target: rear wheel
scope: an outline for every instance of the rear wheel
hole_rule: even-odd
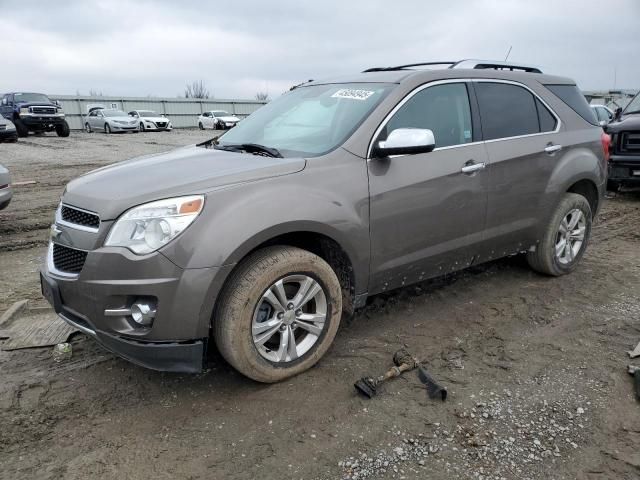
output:
[[[24,137],[28,136],[29,131],[27,126],[18,118],[16,118],[13,122],[16,128],[17,133],[19,137]]]
[[[56,133],[59,137],[68,137],[70,134],[70,129],[68,124],[65,120],[60,124],[56,125],[55,129]]]
[[[307,251],[295,247],[276,246],[266,248],[253,254],[244,261],[232,275],[224,292],[214,322],[214,335],[219,351],[232,366],[245,375],[257,381],[268,383],[280,381],[309,369],[325,354],[333,341],[340,323],[342,308],[341,286],[335,273],[323,259]]]
[[[107,134],[112,134],[111,129],[108,123],[105,123],[104,128],[104,132]]]
[[[589,202],[581,195],[573,193],[566,193],[554,213],[542,239],[537,246],[535,251],[527,254],[528,263],[536,271],[554,276],[559,276],[572,272],[576,267],[582,257],[590,239],[592,220],[592,214]]]

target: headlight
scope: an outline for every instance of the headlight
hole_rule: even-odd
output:
[[[104,246],[118,246],[125,247],[137,254],[148,254],[162,247],[174,239],[192,223],[201,211],[204,205],[204,195],[180,197],[152,202],[130,209],[119,218],[113,226],[105,242]]]
[[[20,108],[20,115],[30,114],[29,113],[29,109],[27,108]]]
[[[13,131],[15,130],[15,126],[12,124],[7,124],[6,127],[6,131]]]

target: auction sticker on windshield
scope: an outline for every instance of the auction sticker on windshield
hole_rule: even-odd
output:
[[[331,96],[334,98],[339,98],[359,100],[365,100],[375,93],[374,91],[363,90],[355,89],[341,89],[337,91]]]

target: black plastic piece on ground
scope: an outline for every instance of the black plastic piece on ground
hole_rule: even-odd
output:
[[[355,389],[367,397],[371,398],[375,396],[377,392],[376,390],[377,384],[373,378],[369,377],[363,377],[354,384]]]
[[[420,380],[426,387],[429,398],[433,399],[435,398],[439,398],[443,401],[445,401],[447,397],[447,391],[446,387],[439,385],[436,381],[423,367],[419,366],[418,369],[418,376]]]

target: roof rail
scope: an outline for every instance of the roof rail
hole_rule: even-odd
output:
[[[515,71],[516,70],[532,73],[543,73],[540,69],[534,66],[501,61],[464,59],[457,61],[448,61],[426,62],[417,63],[388,67],[375,67],[364,70],[363,73],[373,72],[390,71],[409,69],[413,67],[447,65],[451,69],[465,68],[472,69],[484,69],[507,70]]]
[[[364,70],[362,73],[372,72],[400,70],[413,67],[422,66],[445,65],[449,65],[448,69],[449,68],[459,62],[455,61],[440,61],[436,62],[427,62],[417,63],[402,65],[391,67],[375,67]]]
[[[484,69],[507,70],[515,71],[516,70],[524,71],[530,73],[542,73],[542,70],[535,66],[503,61],[480,60],[470,59],[465,59],[457,62],[449,67],[450,68]]]

